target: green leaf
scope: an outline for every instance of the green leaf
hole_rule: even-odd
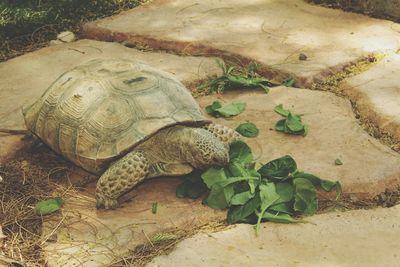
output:
[[[295,133],[304,131],[304,125],[303,125],[299,116],[293,116],[290,112],[286,120],[286,125],[290,130],[291,131]]]
[[[225,181],[227,178],[225,172],[223,168],[219,168],[211,167],[205,172],[201,175],[201,177],[209,189],[211,189],[213,185],[222,181]]]
[[[293,182],[295,186],[295,198],[294,209],[295,211],[299,211],[305,214],[310,215],[314,214],[317,210],[318,207],[317,196],[316,190],[314,186],[309,180],[302,178],[297,178],[293,180]]]
[[[259,195],[256,195],[255,197],[251,199],[243,205],[239,206],[233,206],[229,209],[227,219],[228,223],[232,224],[238,222],[245,220],[246,218],[254,213],[260,205],[260,200]]]
[[[258,235],[261,222],[261,221],[266,210],[272,205],[280,198],[278,194],[276,193],[275,184],[273,183],[262,183],[259,185],[260,193],[259,191],[261,203],[260,207],[261,211],[260,212],[256,212],[258,219],[256,226],[256,235]]]
[[[157,210],[158,204],[159,203],[156,202],[152,203],[152,213],[155,214],[157,213]]]
[[[292,184],[286,183],[276,183],[275,185],[276,189],[276,193],[278,194],[280,198],[279,199],[276,203],[288,202],[292,200],[294,196],[294,187]]]
[[[262,166],[258,171],[261,175],[263,178],[270,179],[284,180],[288,179],[290,174],[294,172],[297,168],[297,164],[296,163],[292,157],[288,155],[279,158],[271,161]]]
[[[286,125],[286,119],[281,119],[283,120],[280,120],[276,123],[275,128],[277,131],[284,132],[289,132],[289,130]]]
[[[248,122],[247,123],[243,123],[239,125],[235,130],[243,136],[248,137],[254,137],[258,136],[259,132],[259,130],[254,123]]]
[[[290,79],[285,80],[283,83],[284,86],[289,87],[293,87],[295,83],[295,80],[292,78],[288,78]]]
[[[230,204],[233,205],[242,205],[246,203],[248,201],[256,195],[253,192],[252,194],[250,190],[248,191],[242,192],[234,195],[231,199]]]
[[[269,221],[277,223],[305,223],[305,221],[295,219],[288,214],[282,213],[276,213],[268,212],[268,211],[264,213],[263,218]]]
[[[321,178],[321,182],[320,185],[325,191],[329,192],[334,188],[335,188],[336,194],[336,201],[340,197],[342,193],[342,189],[341,184],[337,181],[335,182],[327,180],[322,180]]]
[[[281,212],[289,214],[293,214],[294,212],[293,207],[293,203],[291,202],[282,202],[284,203],[280,203],[272,205],[268,210],[279,212]],[[280,200],[276,201],[279,202],[279,201]]]
[[[176,190],[176,196],[179,198],[185,198],[187,197],[192,199],[196,199],[203,195],[207,190],[208,189],[206,185],[201,178],[200,173],[195,171],[190,174],[186,176],[185,177],[184,181],[179,185],[178,186]]]
[[[335,161],[335,165],[343,165],[342,161],[340,159],[336,159]]]
[[[327,180],[324,180],[314,175],[300,171],[296,171],[293,175],[294,178],[302,178],[306,179],[312,183],[315,187],[319,186],[324,190],[328,192],[330,192],[334,187],[336,190],[336,198],[337,200],[340,196],[342,192],[341,184],[337,181],[335,182]]]
[[[230,177],[226,180],[218,183],[220,185],[224,187],[231,184],[244,181],[252,181],[250,180],[258,181],[259,179],[259,177],[251,177],[245,176],[247,177]]]
[[[221,115],[221,116],[226,117],[236,116],[244,111],[246,107],[246,103],[242,102],[233,102],[233,103],[223,106],[215,110]]]
[[[35,206],[33,210],[36,215],[47,215],[59,210],[62,206],[64,202],[62,198],[61,197],[57,197],[53,199],[50,199],[38,202]]]
[[[280,198],[278,194],[276,192],[275,184],[273,183],[261,183],[259,186],[259,192],[260,196],[261,204],[260,206],[261,210],[265,210],[278,200]]]
[[[283,116],[286,117],[288,116],[290,112],[288,110],[284,109],[282,104],[277,105],[274,109],[274,111]]]
[[[296,171],[293,175],[294,178],[303,178],[308,180],[315,186],[320,186],[321,182],[321,178],[318,177],[312,174],[307,173],[300,171]]]
[[[206,204],[210,207],[214,209],[223,209],[228,207],[230,199],[233,195],[234,194],[233,185],[230,186],[226,188],[223,187],[226,187],[219,184],[214,184],[208,196],[205,201]]]
[[[220,115],[218,111],[217,110],[217,109],[222,107],[221,103],[218,101],[214,101],[212,104],[205,107],[206,112],[210,115],[214,117],[219,117]]]
[[[254,161],[251,149],[250,148],[247,144],[242,141],[237,141],[233,143],[230,146],[229,156],[231,161],[235,160],[235,159],[245,165]]]

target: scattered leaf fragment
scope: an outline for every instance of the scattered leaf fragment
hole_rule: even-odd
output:
[[[62,206],[64,202],[62,198],[61,197],[57,197],[55,198],[41,201],[37,203],[33,210],[36,215],[47,215],[59,210]]]
[[[259,132],[259,130],[254,123],[248,122],[247,123],[243,123],[239,125],[235,130],[243,136],[248,137],[254,137],[258,136]]]
[[[175,234],[167,233],[157,233],[153,236],[152,236],[151,240],[153,243],[157,243],[167,241],[176,240],[178,238]]]
[[[283,85],[287,87],[293,87],[296,81],[292,78],[288,78],[290,79],[285,79],[287,80],[283,81]]]
[[[156,214],[157,212],[158,203],[157,202],[153,202],[152,205],[152,214]]]
[[[337,158],[335,161],[335,165],[343,165],[342,161],[341,160]]]

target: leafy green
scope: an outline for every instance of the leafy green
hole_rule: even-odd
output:
[[[285,109],[284,109],[282,104],[277,105],[274,109],[274,111],[283,116],[286,117],[289,115],[289,111]]]
[[[259,130],[254,123],[248,122],[247,123],[243,123],[239,125],[235,130],[243,136],[248,137],[254,137],[258,136],[259,132]]]
[[[303,223],[306,221],[294,219],[293,217],[288,214],[279,212],[274,213],[270,212],[265,212],[262,218],[269,221],[279,223]]]
[[[152,213],[155,214],[157,213],[157,210],[158,204],[159,203],[156,202],[152,203]]]
[[[294,209],[295,211],[299,211],[307,215],[309,215],[314,214],[317,210],[318,207],[317,196],[316,190],[314,186],[309,180],[302,178],[297,178],[293,180],[293,183],[295,187],[295,196]]]
[[[246,107],[246,103],[242,102],[234,102],[232,103],[221,107],[215,110],[221,115],[221,116],[226,117],[236,116],[244,111]]]
[[[229,207],[230,197],[231,199],[234,193],[233,187],[231,184],[230,186],[225,188],[220,184],[216,183],[218,184],[213,185],[209,194],[205,201],[206,204],[210,207],[216,209],[223,209]]]
[[[258,171],[261,174],[262,178],[269,179],[279,180],[283,181],[289,178],[290,174],[296,171],[297,167],[296,163],[292,157],[288,155],[279,158],[271,161],[262,166]]]
[[[38,202],[35,206],[33,210],[36,215],[47,215],[59,210],[62,206],[64,203],[63,199],[61,197],[57,197],[55,198],[46,200]]]
[[[303,135],[304,137],[307,133],[307,126],[302,123],[301,115],[295,115],[290,112],[290,111],[285,109],[281,103],[274,108],[274,111],[283,116],[287,118],[285,119],[280,120],[276,123],[275,128],[276,130],[282,132],[290,134],[299,135]]]
[[[278,84],[274,84],[257,73],[258,67],[255,63],[250,63],[248,66],[244,67],[229,65],[226,64],[222,61],[217,60],[217,63],[224,73],[218,77],[208,77],[208,81],[198,87],[198,90],[207,90],[209,93],[214,92],[223,93],[225,89],[248,88],[255,88],[260,87],[264,89],[264,91],[268,93],[270,87]]]
[[[293,87],[296,81],[292,78],[290,78],[284,81],[283,82],[282,84],[287,87]]]
[[[207,113],[208,114],[214,117],[220,117],[220,115],[218,111],[216,110],[222,107],[222,105],[219,101],[215,101],[210,105],[206,106],[205,109]]]
[[[318,207],[317,188],[329,191],[335,188],[337,193],[337,199],[340,195],[341,191],[340,183],[324,180],[312,174],[306,173],[297,169],[297,165],[294,159],[287,155],[273,160],[264,165],[257,171],[250,147],[242,141],[237,141],[230,145],[230,163],[223,168],[211,167],[201,175],[204,187],[208,187],[210,191],[203,202],[212,208],[219,209],[229,208],[227,219],[229,223],[236,223],[241,222],[255,224],[256,234],[258,234],[261,222],[268,221],[282,223],[297,223],[305,221],[292,217],[299,214],[311,215],[315,213]],[[195,182],[195,178],[191,175],[189,181]]]
[[[244,142],[242,141],[236,141],[230,145],[230,149],[229,154],[230,161],[237,160],[240,162],[244,165],[253,162],[254,160],[250,147]]]
[[[242,192],[234,195],[231,199],[231,205],[242,205],[244,204],[255,196],[254,192],[253,194],[250,190],[248,191]]]
[[[245,110],[246,106],[246,103],[242,102],[234,102],[224,106],[218,101],[214,101],[212,104],[205,107],[206,112],[210,115],[216,117],[230,117],[235,116],[241,113]]]
[[[261,183],[259,187],[260,191],[260,201],[261,199],[260,211],[255,213],[256,214],[258,218],[256,226],[256,235],[258,235],[261,222],[261,221],[266,210],[280,198],[280,196],[276,193],[275,184],[273,183]]]
[[[302,178],[306,179],[312,183],[315,187],[321,187],[324,191],[329,192],[334,188],[335,188],[336,194],[336,198],[337,200],[340,196],[342,192],[341,185],[338,181],[335,182],[327,180],[324,180],[314,175],[300,171],[296,171],[293,175],[294,178]]]
[[[223,168],[219,168],[211,167],[205,172],[201,175],[202,178],[204,183],[206,184],[209,189],[215,184],[219,182],[225,181],[227,178],[225,172]]]
[[[190,174],[185,176],[184,178],[184,182],[183,182],[179,185],[178,186],[176,190],[176,196],[179,198],[185,198],[187,197],[192,199],[196,199],[203,195],[207,190],[208,189],[206,185],[201,178],[201,173],[197,171],[195,171]]]
[[[335,161],[335,165],[343,165],[342,161],[340,159],[336,159]]]
[[[255,197],[251,199],[243,205],[237,206],[233,206],[229,209],[227,219],[228,223],[232,224],[238,222],[240,222],[246,219],[246,218],[254,213],[260,205],[261,201],[259,195],[256,195]]]

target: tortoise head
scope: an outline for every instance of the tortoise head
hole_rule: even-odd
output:
[[[226,166],[229,162],[229,147],[210,132],[204,129],[200,128],[192,128],[192,131],[190,143],[190,148],[187,155],[188,162],[194,167],[200,169],[204,169],[210,166]]]

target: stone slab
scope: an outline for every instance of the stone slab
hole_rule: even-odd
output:
[[[176,187],[182,181],[177,178],[164,178],[151,179],[139,185],[121,199],[122,207],[115,210],[96,210],[94,197],[95,183],[89,184],[85,193],[77,193],[67,197],[62,212],[64,218],[59,225],[60,219],[46,221],[43,236],[50,238],[44,244],[44,250],[49,266],[83,266],[87,267],[108,266],[113,262],[129,255],[129,250],[134,250],[136,246],[144,243],[156,233],[163,233],[180,229],[189,230],[204,224],[225,219],[226,215],[225,211],[214,210],[201,204],[201,200],[179,199],[175,196]],[[157,202],[157,214],[152,214],[152,206],[153,202]]]
[[[294,225],[288,225],[265,223],[261,227],[259,237],[255,237],[253,225],[238,225],[234,228],[221,232],[209,234],[200,234],[179,243],[176,249],[168,255],[159,256],[145,266],[149,267],[184,266],[201,267],[238,266],[298,266],[339,266],[343,267],[370,266],[400,266],[399,260],[400,254],[400,205],[387,209],[365,210],[357,210],[340,213],[336,212],[314,216],[306,219],[311,223]]]
[[[25,129],[24,123],[21,111],[22,107],[33,103],[47,88],[54,80],[62,74],[75,66],[96,58],[123,58],[140,61],[168,72],[172,73],[185,84],[191,83],[197,80],[206,78],[207,76],[220,73],[220,70],[216,63],[214,58],[194,57],[184,57],[161,52],[142,52],[138,50],[126,47],[120,44],[87,40],[81,40],[73,43],[63,44],[41,49],[10,60],[9,61],[0,63],[0,128],[17,129]],[[0,160],[22,146],[21,140],[20,136],[15,136],[5,135],[0,133]]]
[[[363,117],[369,120],[379,127],[379,129],[392,135],[396,140],[400,142],[400,86],[399,82],[400,64],[400,54],[391,54],[383,59],[383,60],[368,70],[360,74],[347,79],[342,82],[340,86],[352,101],[356,103],[359,110]]]
[[[276,158],[286,155],[291,155],[296,161],[300,169],[325,179],[338,180],[342,183],[344,192],[355,194],[362,198],[367,198],[384,191],[386,187],[392,188],[400,185],[400,155],[367,134],[360,126],[354,116],[350,102],[331,93],[301,89],[282,87],[271,88],[269,95],[260,91],[227,92],[222,95],[211,95],[197,99],[203,107],[218,99],[223,103],[229,103],[235,101],[241,101],[247,103],[245,112],[231,119],[218,118],[213,121],[235,128],[241,123],[248,121],[255,123],[260,130],[260,135],[256,138],[249,138],[245,140],[251,146],[259,162],[264,163]],[[304,114],[303,121],[310,128],[307,137],[288,135],[272,130],[276,122],[283,117],[273,111],[274,106],[281,104],[298,114]],[[344,163],[338,167],[333,163],[337,157]]]
[[[217,55],[245,62],[251,60],[259,62],[264,68],[264,74],[279,80],[291,76],[296,78],[298,86],[308,87],[314,80],[325,76],[373,52],[394,51],[399,47],[400,36],[399,31],[400,25],[387,21],[374,19],[361,15],[330,9],[308,4],[300,0],[283,1],[277,0],[250,0],[244,2],[240,0],[222,0],[218,1],[208,0],[156,0],[126,12],[85,24],[82,28],[82,35],[88,38],[111,41],[126,41],[144,43],[156,48],[171,50],[190,55]],[[299,60],[299,53],[304,53],[308,60]]]

